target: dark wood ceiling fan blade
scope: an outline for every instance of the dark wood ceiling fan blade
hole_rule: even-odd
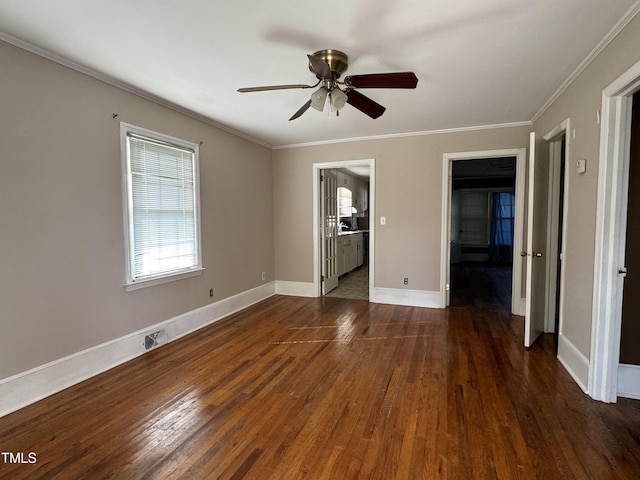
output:
[[[374,119],[376,119],[382,115],[386,109],[386,108],[376,102],[354,90],[347,90],[347,103]]]
[[[290,121],[299,118],[311,105],[312,102],[313,101],[309,100],[288,120]]]
[[[345,84],[350,87],[357,88],[389,88],[412,89],[416,88],[418,80],[414,72],[396,72],[394,73],[385,73],[367,74],[347,76],[345,79]]]
[[[307,56],[314,72],[319,78],[326,79],[332,79],[332,74],[330,65],[325,61],[308,54]]]
[[[278,90],[291,89],[300,89],[313,88],[315,85],[297,84],[292,84],[290,85],[279,85],[265,86],[253,87],[239,88],[237,91],[241,93],[255,92],[264,91]]]

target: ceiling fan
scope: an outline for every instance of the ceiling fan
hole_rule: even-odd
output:
[[[386,108],[355,90],[362,88],[391,88],[412,89],[416,88],[418,80],[413,72],[376,73],[370,74],[352,75],[345,77],[343,82],[338,80],[348,67],[348,58],[346,54],[338,50],[324,49],[307,56],[309,60],[309,68],[316,76],[318,81],[315,85],[299,84],[266,86],[241,88],[237,91],[242,93],[289,89],[303,89],[314,88],[321,85],[317,90],[312,93],[311,97],[289,120],[293,120],[299,117],[310,107],[320,111],[324,110],[326,103],[330,104],[329,108],[338,115],[341,108],[347,103],[374,119],[379,117],[385,112]]]

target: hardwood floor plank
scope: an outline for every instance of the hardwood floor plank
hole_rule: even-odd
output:
[[[544,335],[531,349],[522,348],[523,320],[500,310],[465,306],[441,310],[371,304],[365,301],[330,298],[311,299],[276,296],[107,372],[0,419],[0,451],[37,453],[36,464],[0,463],[0,479],[166,479],[382,479],[487,478],[510,479],[633,479],[640,473],[640,402],[622,399],[616,404],[597,403],[583,393],[556,359],[554,336]]]

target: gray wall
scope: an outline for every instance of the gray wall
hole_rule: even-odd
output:
[[[590,358],[596,215],[600,137],[600,126],[598,122],[598,113],[601,106],[602,91],[640,59],[640,17],[636,16],[624,29],[545,112],[534,124],[534,129],[538,135],[545,135],[566,119],[570,119],[572,129],[568,137],[568,155],[566,160],[569,167],[567,178],[567,197],[566,234],[564,238],[566,248],[563,266],[565,273],[565,284],[571,288],[564,288],[564,302],[562,316],[561,334],[572,343],[583,356]],[[587,159],[587,172],[579,176],[573,167],[578,159]],[[575,128],[575,139],[572,135]]]
[[[295,282],[313,282],[312,164],[317,163],[375,158],[376,168],[375,206],[378,225],[380,216],[386,216],[386,226],[375,226],[375,287],[420,290],[433,292],[440,290],[442,183],[443,155],[449,153],[518,148],[527,147],[530,127],[511,127],[465,132],[382,139],[286,149],[274,151],[274,189],[276,273],[277,279]],[[409,287],[405,287],[402,282],[404,276],[410,279]]]
[[[263,284],[261,272],[267,272],[267,282],[274,279],[271,150],[7,44],[0,41],[0,63],[2,70],[0,125],[0,379],[92,347],[210,303],[209,288],[215,289],[213,302]],[[200,153],[203,259],[205,271],[199,276],[131,292],[124,291],[125,263],[119,125],[122,121],[194,142],[204,141]]]

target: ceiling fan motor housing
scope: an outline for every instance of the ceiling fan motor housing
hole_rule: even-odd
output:
[[[340,51],[331,49],[319,50],[312,55],[314,57],[327,63],[330,67],[333,75],[333,80],[338,78],[348,69],[348,56],[344,53]],[[313,66],[309,62],[309,70],[315,74]]]

